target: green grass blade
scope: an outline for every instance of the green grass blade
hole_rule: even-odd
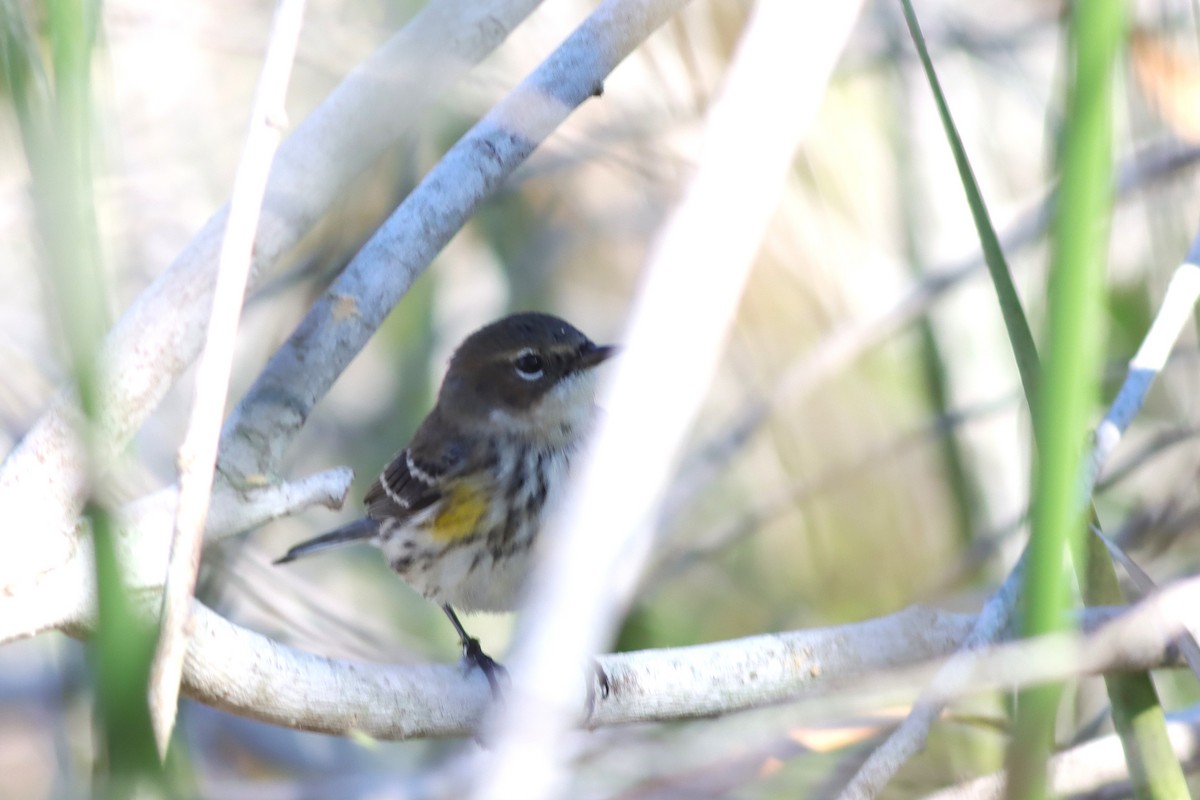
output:
[[[1060,624],[1067,593],[1062,550],[1069,536],[1077,548],[1086,518],[1079,511],[1077,491],[1091,408],[1097,394],[1103,266],[1107,244],[1107,225],[1111,202],[1111,75],[1123,32],[1124,6],[1117,0],[1080,4],[1074,7],[1078,64],[1073,74],[1053,259],[1047,370],[1042,374],[1031,334],[963,146],[950,115],[909,0],[902,0],[905,16],[925,70],[965,189],[1035,423],[1035,436],[1041,459],[1034,494],[1034,523],[1026,603],[1026,633],[1048,631]],[[1168,745],[1163,714],[1148,673],[1107,677],[1114,720],[1121,735],[1137,796],[1160,798],[1188,797],[1181,770]],[[1044,794],[1044,763],[1049,750],[1060,689],[1051,686],[1024,692],[1010,765],[1015,770],[1009,797],[1038,797]],[[1087,559],[1076,558],[1088,603],[1123,603],[1114,569],[1102,546],[1089,544]]]
[[[1090,417],[1098,395],[1103,287],[1111,197],[1111,81],[1123,26],[1119,0],[1096,0],[1073,7],[1070,22],[1067,105],[1059,162],[1061,181],[1051,239],[1045,367],[1043,371],[1043,392],[1032,409],[1039,454],[1032,495],[1030,555],[1021,631],[1031,637],[1060,629],[1070,590],[1064,560],[1067,548],[1078,554],[1086,521],[1077,496]],[[1044,797],[1045,793],[1045,764],[1051,750],[1061,685],[1049,685],[1022,691],[1018,697],[1017,723],[1009,755],[1009,798]]]
[[[51,317],[59,322],[81,411],[80,431],[86,447],[93,439],[92,432],[101,422],[101,344],[109,323],[94,204],[92,173],[91,59],[99,7],[95,0],[52,0],[47,5],[45,27],[50,39],[50,78],[24,10],[8,0],[0,0],[0,61],[17,113],[30,172],[41,248],[51,291]],[[85,507],[84,518],[94,541],[97,594],[97,625],[88,651],[96,697],[97,761],[92,795],[100,797],[159,796],[164,789],[148,711],[147,684],[156,631],[136,611],[133,598],[123,579],[112,517],[95,499]]]
[[[937,77],[910,0],[902,0],[904,15],[934,97],[980,240],[985,262],[994,286],[1027,401],[1031,408],[1035,407],[1039,376],[1039,364],[1036,346],[1004,255],[962,142],[952,118],[943,92]]]

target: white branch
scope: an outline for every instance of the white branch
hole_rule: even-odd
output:
[[[587,723],[596,726],[708,716],[803,698],[806,715],[841,714],[909,700],[939,670],[940,659],[956,651],[977,623],[971,616],[912,608],[886,617],[832,628],[764,635],[706,645],[603,656],[598,661],[612,681],[612,695],[597,705]],[[473,729],[491,697],[486,681],[475,672],[465,676],[458,665],[391,666],[331,659],[301,652],[238,626],[196,603],[190,620],[194,626],[184,670],[183,690],[195,699],[244,716],[296,728],[336,734],[358,731],[383,739],[464,735]],[[1075,633],[1004,645],[965,660],[956,655],[963,679],[937,687],[937,699],[1107,669],[1139,669],[1178,663],[1178,653],[1167,646],[1183,629],[1200,629],[1200,583],[1200,578],[1169,587],[1131,609],[1088,609],[1082,613],[1082,626],[1097,631],[1084,639]],[[136,526],[121,531],[122,554],[142,570],[132,577],[146,614],[156,608],[167,555],[163,535],[170,523],[174,502],[168,491],[129,509]],[[51,598],[92,596],[90,552],[84,551],[65,569],[54,572],[38,590]],[[314,476],[307,487],[295,487],[291,498],[273,497],[275,489],[263,489],[258,516],[290,506],[298,496],[314,502],[350,476],[345,472]],[[0,595],[0,642],[25,609],[43,606]],[[94,624],[94,614],[69,607],[65,627],[75,635],[86,635]],[[576,668],[573,673],[575,710],[581,714],[590,671]],[[213,508],[246,508],[232,496],[216,494]],[[232,527],[262,523],[257,516],[238,518]],[[209,525],[231,523],[230,518],[213,514]],[[230,532],[212,528],[211,536]]]
[[[974,625],[973,617],[914,607],[880,619],[829,628],[763,635],[705,645],[602,656],[597,660],[612,680],[613,692],[586,721],[589,727],[692,718],[729,713],[781,702],[803,700],[807,716],[842,714],[910,700],[938,669],[941,659],[955,652]],[[291,648],[233,624],[197,603],[193,610],[195,630],[185,669],[184,690],[194,699],[240,715],[293,728],[335,734],[358,731],[380,739],[459,736],[471,733],[491,699],[487,681],[475,671],[464,676],[460,665],[385,665],[326,658]],[[945,689],[944,698],[1109,669],[1140,669],[1178,663],[1168,644],[1181,628],[1200,626],[1195,610],[1200,583],[1194,581],[1172,587],[1131,609],[1089,609],[1083,613],[1083,627],[1097,630],[1085,638],[1074,632],[1004,645],[973,656],[965,680]],[[589,669],[572,669],[574,712],[583,714]]]
[[[572,701],[579,686],[572,673],[610,639],[619,613],[635,587],[649,548],[653,520],[678,453],[711,380],[744,283],[781,194],[797,148],[816,111],[860,6],[854,2],[824,4],[763,0],[755,5],[718,100],[711,109],[698,170],[650,256],[612,388],[603,402],[606,413],[593,446],[580,467],[578,492],[544,536],[543,559],[533,576],[512,655],[513,685],[510,701],[498,707],[498,739],[474,785],[475,798],[545,797],[554,793],[562,779],[563,731],[572,724],[580,706]],[[665,13],[670,3],[644,3]],[[611,701],[600,700],[597,715]],[[607,2],[597,14],[616,5]]]
[[[1194,312],[1200,293],[1200,235],[1198,235],[1185,262],[1177,268],[1169,284],[1157,314],[1138,351],[1130,363],[1127,377],[1104,419],[1096,430],[1088,481],[1089,487],[1095,483],[1104,465],[1143,404],[1152,382],[1163,369],[1184,324]]]
[[[95,619],[96,601],[92,541],[90,536],[82,535],[72,540],[74,546],[63,558],[41,573],[34,573],[0,591],[0,643],[58,628],[75,633],[87,630]],[[348,468],[337,468],[298,481],[237,492],[222,487],[212,495],[205,533],[207,541],[218,540],[315,505],[341,508],[354,475]],[[177,491],[173,486],[124,507],[117,521],[117,542],[126,584],[157,611],[167,567],[169,539],[177,503]],[[31,537],[32,542],[50,541]]]
[[[580,25],[542,64],[459,140],[440,160],[366,244],[316,303],[285,344],[277,351],[233,413],[223,435],[219,469],[236,484],[275,473],[286,450],[316,404],[440,250],[462,228],[480,204],[585,100],[599,96],[607,76],[655,27],[686,0],[609,0]]]
[[[613,681],[613,692],[588,721],[591,726],[684,718],[730,712],[785,700],[828,694],[857,676],[933,659],[952,651],[971,626],[971,616],[913,608],[884,618],[834,628],[765,635],[707,645],[604,656],[597,660]],[[476,671],[465,676],[458,665],[386,666],[328,659],[295,650],[239,627],[198,605],[192,614],[197,626],[187,664],[185,688],[194,699],[252,718],[306,730],[340,734],[353,730],[381,739],[467,735],[473,730],[491,698],[487,682]],[[576,666],[568,675],[575,688],[573,710],[582,712],[589,671]]]
[[[285,125],[285,99],[304,15],[305,0],[283,0],[277,5],[251,115],[250,128],[236,174],[222,246],[204,347],[198,364],[193,407],[185,436],[178,453],[179,491],[164,588],[159,636],[149,678],[149,708],[160,755],[165,758],[177,714],[179,687],[188,636],[187,622],[200,564],[202,543],[240,318],[248,280],[254,239],[271,165]]]
[[[253,287],[288,252],[332,206],[352,180],[370,166],[420,118],[421,111],[498,44],[538,4],[538,0],[441,0],[428,4],[410,23],[350,74],[282,145],[271,173],[255,247],[250,283]],[[104,425],[94,457],[102,465],[129,439],[200,350],[211,301],[218,251],[228,215],[225,207],[217,212],[164,272],[146,289],[112,330],[105,345],[111,382],[103,388]],[[59,565],[75,546],[73,529],[86,488],[82,457],[75,437],[70,400],[61,397],[29,430],[0,467],[0,505],[12,523],[0,530],[0,590]],[[52,540],[30,549],[30,537]]]

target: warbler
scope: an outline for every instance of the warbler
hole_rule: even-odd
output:
[[[391,460],[365,494],[366,517],[291,548],[276,564],[356,541],[370,540],[380,548],[390,567],[423,596],[441,606],[460,639],[466,664],[480,668],[495,695],[502,669],[465,630],[455,611],[513,611],[532,564],[531,552],[548,512],[564,490],[572,457],[587,437],[595,419],[596,367],[614,354],[614,346],[600,346],[564,320],[543,313],[520,313],[503,318],[470,334],[452,356],[435,404],[406,447]]]

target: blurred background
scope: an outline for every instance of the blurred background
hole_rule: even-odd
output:
[[[1029,482],[1029,426],[1018,378],[957,173],[896,1],[868,2],[778,208],[659,531],[659,547],[617,647],[664,647],[860,620],[919,603],[972,611],[1007,572],[1022,543]],[[412,593],[367,546],[276,569],[269,564],[292,544],[356,516],[362,493],[430,407],[450,351],[469,331],[511,310],[540,309],[566,317],[597,341],[618,340],[647,250],[696,161],[706,110],[718,92],[751,2],[697,0],[615,70],[601,98],[586,102],[445,249],[319,406],[289,454],[289,477],[346,464],[358,475],[347,508],[279,521],[206,553],[199,595],[231,620],[313,653],[380,661],[454,661],[458,646],[440,611]],[[93,67],[96,203],[109,308],[116,318],[229,196],[273,7],[270,2],[110,0],[104,4]],[[915,3],[950,104],[1036,330],[1044,299],[1045,212],[1062,106],[1063,5],[1039,0],[966,4],[927,0]],[[1098,421],[1196,229],[1195,165],[1200,156],[1200,19],[1188,1],[1139,1],[1119,88],[1116,159],[1120,184],[1109,266],[1105,393],[1094,414]],[[645,725],[580,734],[573,797],[822,797],[900,717],[900,709],[803,725],[787,707],[692,723]],[[378,167],[365,175],[246,306],[231,394],[234,403],[325,286],[445,150],[580,23],[594,3],[550,0],[448,95]],[[262,725],[185,702],[179,730],[199,797],[362,796],[403,787],[449,757],[471,759],[472,741],[378,742],[304,734]],[[1194,571],[1197,558],[1195,404],[1186,394],[1200,382],[1194,329],[1188,331],[1125,443],[1099,501],[1102,522],[1158,581]],[[92,755],[90,682],[82,644],[55,633],[0,648],[0,798],[43,798],[87,794]],[[27,161],[10,95],[0,105],[0,454],[9,451],[68,377],[56,303],[41,267]],[[398,0],[310,0],[286,110],[293,125],[423,4]],[[883,796],[915,796],[1001,765],[1008,721],[1004,697],[961,702]],[[117,485],[128,500],[170,483],[193,389],[185,376],[131,445]],[[1066,705],[1064,726],[1083,724],[1104,710],[1104,689],[1086,681]],[[489,652],[503,653],[513,621],[484,615],[466,620]],[[1168,710],[1198,700],[1193,680],[1157,675]],[[41,4],[7,2],[0,11],[25,14],[44,38]],[[695,264],[697,281],[721,264]]]

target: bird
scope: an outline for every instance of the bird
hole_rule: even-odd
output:
[[[442,608],[461,642],[465,666],[482,671],[495,697],[505,670],[467,633],[458,616],[458,611],[505,612],[515,610],[533,563],[533,548],[550,510],[561,499],[573,460],[593,428],[598,415],[595,399],[598,366],[618,352],[614,345],[598,345],[566,321],[546,313],[524,312],[504,317],[471,333],[452,354],[434,405],[407,443],[387,464],[364,495],[365,514],[359,519],[293,547],[274,563],[281,564],[349,543],[370,541],[379,548],[390,567],[413,589]]]

